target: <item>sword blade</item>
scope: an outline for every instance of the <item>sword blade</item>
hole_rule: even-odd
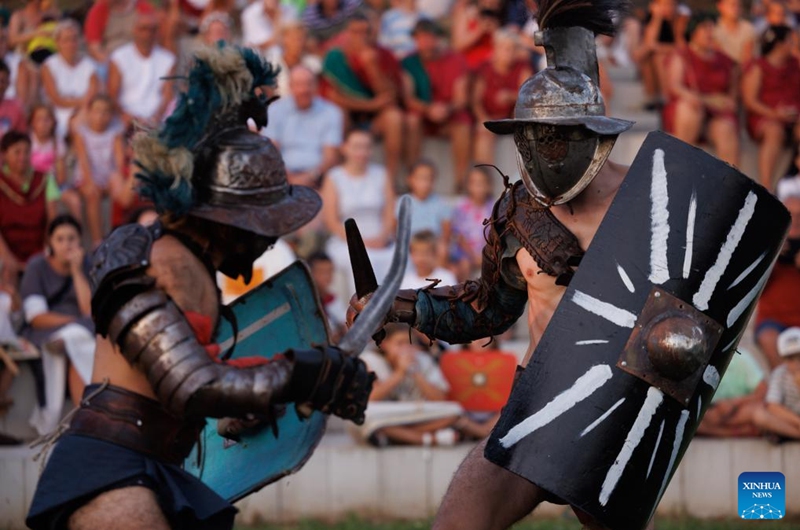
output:
[[[347,219],[345,223],[346,237],[351,264],[355,285],[357,298],[361,298],[375,291],[378,287],[378,283],[376,278],[364,243],[357,225],[355,219]]]
[[[411,206],[410,198],[405,196],[400,201],[397,236],[391,265],[385,278],[352,326],[342,339],[338,346],[342,350],[350,354],[357,355],[361,353],[373,335],[382,324],[384,319],[392,305],[403,278],[408,258],[410,238]]]

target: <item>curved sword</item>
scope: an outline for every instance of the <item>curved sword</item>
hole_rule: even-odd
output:
[[[400,199],[399,208],[397,237],[391,265],[382,284],[375,290],[373,295],[350,329],[337,346],[345,352],[354,355],[360,354],[369,342],[373,334],[378,331],[391,307],[402,282],[408,258],[410,238],[411,206],[411,201],[409,197],[405,196]],[[363,248],[363,241],[358,237],[348,237],[348,243],[351,248],[351,255],[361,255],[361,250],[352,246],[360,244]],[[361,266],[369,266],[369,271],[354,271],[359,286],[358,277],[370,276],[371,266],[367,257],[365,265],[362,261]],[[353,266],[357,266],[354,261]]]

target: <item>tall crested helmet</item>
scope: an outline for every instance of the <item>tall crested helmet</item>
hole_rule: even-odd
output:
[[[134,157],[139,168],[140,194],[152,200],[159,211],[202,218],[271,238],[281,236],[293,231],[310,221],[321,209],[321,198],[312,188],[288,184],[285,166],[279,151],[271,141],[248,128],[247,121],[251,119],[260,127],[266,125],[268,101],[261,88],[274,85],[277,72],[253,50],[222,45],[199,50],[187,79],[188,89],[181,95],[175,110],[160,129],[141,133],[134,138]]]
[[[606,161],[619,134],[630,128],[634,122],[605,116],[605,105],[600,90],[595,34],[613,35],[615,30],[614,17],[627,6],[619,0],[542,0],[539,4],[540,31],[535,34],[536,43],[544,47],[548,66],[525,81],[519,90],[513,118],[485,122],[486,128],[497,134],[512,134],[517,148],[517,158],[522,180],[530,194],[543,205],[550,206],[568,202],[586,188]]]

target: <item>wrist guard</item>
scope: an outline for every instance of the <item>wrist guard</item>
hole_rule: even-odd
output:
[[[359,358],[346,355],[336,347],[325,347],[311,350],[290,350],[286,356],[293,364],[291,379],[287,388],[286,399],[301,404],[307,404],[312,408],[328,414],[333,414],[360,425],[364,423],[364,415],[375,378],[374,373],[368,371],[365,363]]]

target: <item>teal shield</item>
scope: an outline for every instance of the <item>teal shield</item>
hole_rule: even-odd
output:
[[[317,411],[304,420],[299,417],[294,406],[290,404],[277,422],[277,437],[270,427],[243,433],[237,443],[217,435],[217,420],[210,420],[201,435],[200,442],[184,463],[184,469],[197,477],[222,497],[231,502],[238,500],[287,475],[298,471],[310,457],[324,432],[327,416]],[[291,348],[307,348],[330,343],[323,310],[307,268],[302,262],[296,262],[258,287],[239,298],[230,305],[238,327],[238,335],[231,359],[255,356],[271,358]],[[224,356],[234,343],[232,325],[224,318],[220,323],[215,341],[220,345]]]

